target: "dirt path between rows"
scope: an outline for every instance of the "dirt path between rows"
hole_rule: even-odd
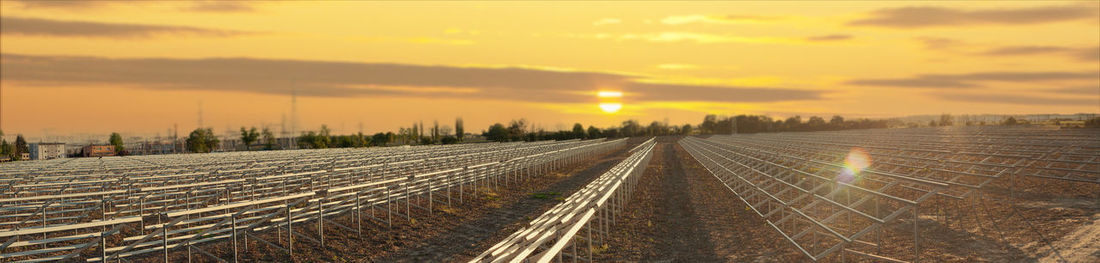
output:
[[[796,262],[804,258],[788,244],[779,241],[785,240],[768,226],[741,201],[715,178],[706,171],[676,143],[680,137],[661,137],[653,158],[621,219],[617,221],[607,246],[598,255],[597,261],[694,262]]]

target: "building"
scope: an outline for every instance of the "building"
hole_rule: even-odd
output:
[[[29,155],[30,160],[46,160],[53,159],[66,158],[65,143],[32,143],[28,145]]]
[[[112,156],[116,155],[114,145],[89,145],[84,147],[83,155],[86,157],[93,157]]]

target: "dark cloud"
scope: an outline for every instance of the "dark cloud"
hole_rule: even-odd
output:
[[[203,12],[226,13],[252,12],[256,10],[248,2],[242,1],[200,1],[187,8],[184,8],[185,11]]]
[[[199,28],[195,27],[114,23],[108,23],[77,21],[69,21],[33,18],[2,16],[0,20],[0,34],[7,35],[78,37],[125,38],[144,38],[159,35],[185,35],[214,36],[221,37],[250,34],[247,32]]]
[[[1082,61],[1089,62],[1093,62],[1100,61],[1100,46],[1088,48],[1081,49],[1077,51],[1073,52],[1072,56],[1076,59]]]
[[[1095,7],[1086,5],[1073,5],[1069,6],[1052,6],[1027,8],[1005,9],[966,10],[938,7],[910,7],[881,9],[872,12],[871,17],[849,22],[848,25],[874,26],[900,28],[918,28],[922,27],[997,24],[1015,25],[1022,24],[1033,24],[1096,18],[1098,13]]]
[[[870,86],[901,87],[932,88],[968,88],[977,87],[978,85],[961,81],[949,79],[939,79],[927,77],[917,77],[913,78],[891,79],[858,79],[848,81],[844,83],[851,85]]]
[[[31,86],[75,86],[98,84],[169,90],[215,90],[273,94],[288,94],[293,87],[299,95],[326,97],[393,96],[435,98],[469,98],[511,100],[538,102],[591,102],[595,100],[594,90],[619,88],[630,94],[638,94],[633,99],[661,101],[762,102],[820,99],[822,92],[776,88],[658,84],[643,83],[644,79],[639,76],[592,72],[567,72],[520,68],[477,68],[397,64],[255,59],[247,58],[173,59],[112,59],[95,57],[45,56],[0,54],[0,79]]]
[[[852,36],[850,35],[838,34],[830,34],[832,35],[827,35],[817,36],[807,37],[806,40],[811,41],[830,41],[847,40],[852,38]]]
[[[964,88],[981,87],[980,82],[1026,82],[1072,80],[1091,80],[1100,79],[1100,72],[980,72],[964,74],[925,74],[907,78],[887,79],[858,79],[847,81],[845,84],[865,86],[910,87],[937,88]]]
[[[1010,46],[1008,47],[1002,47],[989,50],[982,53],[984,55],[998,56],[1007,55],[1024,55],[1047,54],[1064,52],[1070,50],[1069,48],[1056,46]]]
[[[1056,93],[1076,95],[1100,95],[1100,84],[1095,86],[1084,86],[1070,87],[1060,88],[1051,90]]]
[[[28,9],[33,8],[46,8],[72,10],[80,10],[100,7],[107,2],[105,1],[94,1],[82,0],[76,1],[32,0],[4,0],[4,2],[8,2],[17,3],[23,7]]]
[[[1100,104],[1100,97],[1061,98],[1042,97],[1030,96],[1005,95],[997,94],[963,94],[941,93],[936,93],[932,95],[942,100],[981,103],[1013,104],[1020,105],[1058,105],[1065,106],[1069,105],[1076,106],[1083,106]]]

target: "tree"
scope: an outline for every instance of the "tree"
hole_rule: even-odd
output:
[[[457,118],[456,117],[455,126],[455,134],[458,141],[462,141],[464,137],[464,123],[463,119],[461,117]]]
[[[604,136],[603,135],[600,129],[594,126],[589,126],[587,133],[588,138],[601,138]]]
[[[789,131],[796,131],[801,130],[802,125],[802,121],[800,116],[795,116],[787,118],[784,124]]]
[[[247,150],[251,150],[251,145],[259,139],[260,133],[258,132],[256,127],[252,127],[251,129],[247,130],[243,125],[240,129],[241,139],[245,145]]]
[[[806,125],[809,131],[818,131],[825,127],[826,122],[825,121],[822,117],[815,116],[811,116]]]
[[[29,153],[28,145],[27,144],[24,138],[21,134],[17,134],[16,140],[14,146],[14,154],[13,159],[18,160],[22,160],[22,154],[25,153]]]
[[[717,116],[713,114],[709,114],[704,117],[704,121],[700,125],[700,133],[705,134],[712,134],[716,133],[717,127]]]
[[[939,125],[942,126],[953,126],[954,122],[954,118],[949,114],[942,114],[940,118]]]
[[[505,142],[510,140],[510,130],[500,123],[496,123],[487,130],[484,135],[488,140],[500,142]]]
[[[684,124],[680,130],[680,133],[683,135],[690,135],[692,132],[692,128],[691,124]]]
[[[635,120],[632,119],[622,122],[622,126],[620,129],[620,134],[625,137],[630,137],[640,135],[639,133],[642,129],[640,124]]]
[[[371,144],[375,146],[383,146],[387,145],[390,141],[386,134],[381,132],[374,134],[371,138]]]
[[[525,139],[525,135],[527,131],[527,121],[522,118],[518,120],[512,120],[510,124],[507,129],[508,134],[512,141],[521,141]]]
[[[453,136],[444,136],[443,138],[442,136],[441,143],[444,144],[454,144],[458,142],[458,141],[457,137]]]
[[[124,152],[124,145],[123,140],[120,134],[116,132],[110,135],[109,140],[109,144],[114,146],[116,155],[117,154],[121,154],[120,155]]]
[[[1086,128],[1100,128],[1100,117],[1095,117],[1088,120],[1086,120],[1085,125]]]
[[[265,145],[265,149],[269,150],[274,148],[274,144],[276,144],[276,139],[273,133],[269,128],[265,127],[262,130],[262,141]]]
[[[432,144],[439,141],[440,137],[440,127],[438,121],[436,120],[437,121],[433,121],[433,125],[431,129],[431,140]]]
[[[1010,116],[1003,122],[1003,125],[1011,126],[1012,125],[1017,125],[1018,123],[1016,119],[1014,117]]]
[[[836,115],[831,118],[831,119],[829,123],[832,129],[836,129],[839,130],[844,128],[844,119],[842,116]]]
[[[213,151],[219,143],[219,141],[214,134],[211,128],[198,128],[191,132],[185,143],[188,150],[197,153],[208,153]]]
[[[10,158],[13,153],[13,149],[12,145],[8,143],[4,137],[4,134],[2,130],[0,130],[0,156],[7,156]]]
[[[583,125],[579,123],[575,123],[572,130],[572,134],[573,138],[581,139],[585,139],[586,137],[585,129],[584,129]]]

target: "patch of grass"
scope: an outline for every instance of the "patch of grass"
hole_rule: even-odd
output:
[[[550,199],[561,195],[561,193],[557,192],[544,192],[542,193],[534,193],[530,194],[530,197],[534,199]]]

